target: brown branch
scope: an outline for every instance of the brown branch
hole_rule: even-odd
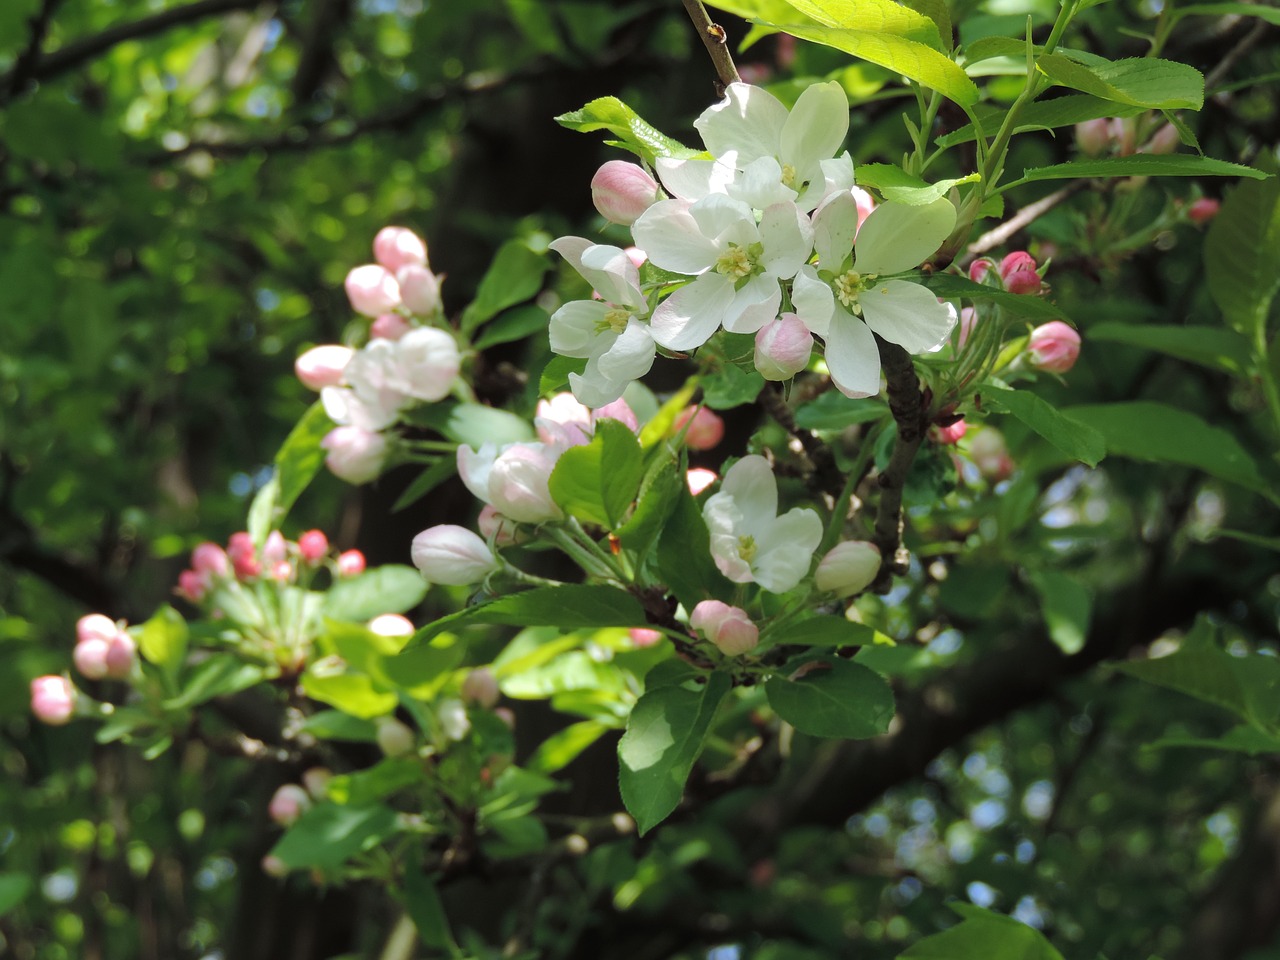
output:
[[[1003,244],[1021,230],[1065,200],[1088,185],[1088,180],[1078,180],[1065,187],[1053,192],[1038,200],[1021,208],[1014,216],[998,226],[984,233],[967,247],[961,266],[967,266],[969,261]]]
[[[909,560],[902,545],[902,499],[906,477],[927,431],[927,409],[910,355],[900,346],[887,342],[877,335],[876,339],[886,380],[886,388],[891,413],[897,426],[897,433],[888,466],[879,476],[881,494],[876,514],[873,541],[880,550],[883,560],[880,572],[870,589],[878,593],[885,593],[890,589],[894,575],[905,574]]]
[[[811,465],[811,487],[835,497],[839,495],[844,483],[844,478],[837,467],[832,451],[814,432],[800,427],[778,384],[768,384],[759,396],[759,402],[766,412],[792,437]]]
[[[30,37],[27,45],[17,59],[7,78],[6,86],[10,97],[15,97],[22,93],[31,79],[34,70],[40,59],[42,46],[52,21],[53,15],[62,0],[44,0],[38,13],[29,21]]]
[[[1266,33],[1270,25],[1265,21],[1259,20],[1248,33],[1243,36],[1221,59],[1215,67],[1205,78],[1205,85],[1206,96],[1213,96],[1213,89],[1235,66],[1252,47],[1257,44]]]
[[[724,88],[733,83],[742,82],[727,45],[727,35],[725,29],[711,20],[701,0],[682,0],[684,6],[715,67],[719,81],[718,95],[723,95]]]
[[[23,89],[32,82],[47,80],[67,72],[104,53],[121,43],[154,35],[172,27],[188,23],[210,16],[257,7],[263,0],[198,0],[187,5],[162,11],[148,17],[111,27],[91,36],[74,41],[42,57],[28,69],[22,84]],[[0,78],[0,105],[23,91],[15,88],[20,64],[16,66]]]

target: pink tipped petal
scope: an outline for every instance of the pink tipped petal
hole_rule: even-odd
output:
[[[721,319],[734,301],[735,293],[733,281],[717,273],[709,273],[699,277],[663,301],[655,311],[651,319],[651,332],[654,340],[666,349],[682,351],[695,349],[707,341],[719,328]]]
[[[886,275],[899,273],[915,268],[934,253],[951,232],[956,222],[956,209],[947,198],[941,198],[925,206],[911,206],[895,203],[885,203],[876,208],[866,220],[858,234],[855,267],[862,274]]]
[[[842,394],[852,398],[873,396],[880,391],[880,364],[878,350],[873,333],[862,320],[838,309],[833,315],[826,341],[825,360],[833,381]]]
[[[887,280],[862,294],[860,301],[866,322],[873,332],[915,354],[931,352],[946,342],[957,320],[956,310],[949,304],[939,302],[932,292],[919,284],[900,280]]]

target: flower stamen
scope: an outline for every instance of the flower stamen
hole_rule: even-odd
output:
[[[594,331],[598,334],[610,331],[617,334],[621,334],[626,330],[632,315],[626,308],[614,307],[606,312],[603,318],[596,323]]]

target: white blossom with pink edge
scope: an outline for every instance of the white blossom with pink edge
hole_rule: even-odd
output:
[[[500,450],[494,443],[485,443],[477,450],[461,444],[457,451],[459,475],[466,487],[481,501],[492,506],[505,517],[521,523],[539,523],[563,518],[563,512],[551,497],[548,482],[562,448],[537,442],[507,444]]]
[[[445,524],[429,528],[414,536],[411,548],[412,561],[427,581],[438,584],[462,586],[480,582],[501,566],[484,540],[470,530],[457,525]]]

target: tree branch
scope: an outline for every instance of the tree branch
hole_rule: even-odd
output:
[[[783,396],[780,385],[768,383],[759,396],[759,402],[766,412],[787,431],[808,459],[812,467],[812,487],[836,497],[840,494],[845,481],[837,467],[831,449],[813,432],[799,426],[792,411]]]
[[[15,97],[22,92],[30,81],[34,70],[40,59],[42,45],[50,27],[53,15],[62,0],[44,0],[38,13],[29,21],[30,37],[26,47],[17,59],[4,84],[10,97]]]
[[[1088,186],[1088,180],[1076,180],[1069,185],[1021,208],[1016,214],[1000,225],[984,233],[967,247],[961,266],[966,266],[969,261],[1004,243],[1013,236],[1066,199]]]
[[[682,0],[684,6],[715,67],[719,81],[718,94],[722,96],[726,86],[742,81],[727,46],[727,35],[725,29],[711,20],[701,0]]]
[[[887,342],[877,335],[876,339],[885,376],[890,409],[898,430],[888,467],[879,477],[881,495],[877,510],[873,539],[883,558],[879,574],[870,589],[878,593],[887,592],[891,588],[893,576],[905,573],[909,560],[902,545],[902,497],[907,473],[926,435],[927,423],[927,405],[924,401],[910,355],[900,346]]]

